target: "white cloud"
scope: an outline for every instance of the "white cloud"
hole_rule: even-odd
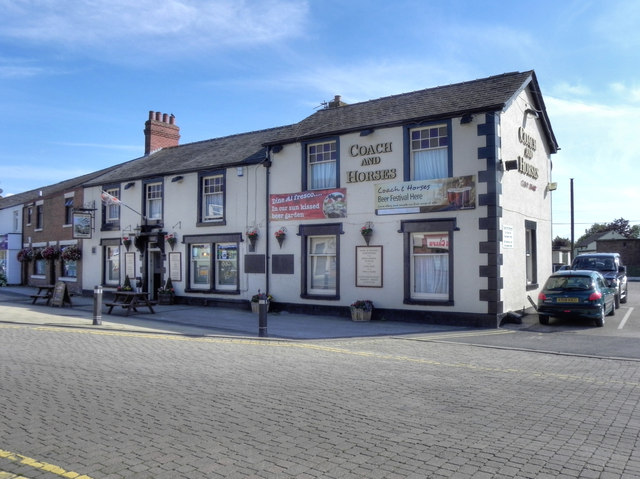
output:
[[[213,51],[222,46],[241,46],[267,44],[299,35],[304,29],[308,7],[307,2],[291,0],[272,0],[256,3],[243,0],[138,0],[134,2],[127,0],[39,0],[33,1],[0,0],[4,18],[0,28],[0,37],[43,45],[79,50],[98,47],[113,54],[128,55],[135,51],[156,55],[186,53],[195,49],[200,53],[204,51]]]

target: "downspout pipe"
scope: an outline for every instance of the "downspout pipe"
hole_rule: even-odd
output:
[[[267,146],[266,155],[263,165],[266,169],[265,182],[265,228],[266,232],[265,239],[266,237],[265,252],[265,291],[268,296],[270,293],[270,270],[269,266],[270,262],[270,216],[270,170],[272,162],[271,157],[271,146]]]

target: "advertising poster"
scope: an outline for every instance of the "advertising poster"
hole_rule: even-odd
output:
[[[376,184],[374,189],[376,210],[381,213],[397,210],[415,209],[415,212],[423,212],[472,209],[476,207],[476,193],[475,176],[464,176],[458,177],[397,183]]]
[[[303,220],[333,218],[345,218],[347,215],[347,204],[346,189],[336,189],[320,190],[286,194],[278,194],[270,195],[270,220]]]

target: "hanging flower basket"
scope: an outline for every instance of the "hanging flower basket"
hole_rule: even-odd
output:
[[[82,252],[79,247],[75,245],[65,247],[62,251],[61,254],[62,259],[66,261],[76,261],[80,260],[82,256]]]
[[[173,251],[175,244],[176,246],[177,240],[177,239],[175,235],[173,234],[167,234],[169,235],[165,235],[165,240],[168,242],[170,246],[172,251]]]
[[[122,241],[122,242],[125,247],[128,252],[133,241],[128,237],[124,237]]]
[[[48,261],[55,260],[60,257],[60,251],[57,247],[51,246],[47,246],[49,247],[45,247],[41,252],[41,257]]]
[[[252,228],[247,230],[246,235],[248,239],[249,243],[249,251],[254,253],[255,249],[255,244],[259,236],[259,234],[257,228]]]
[[[275,232],[274,235],[279,244],[280,248],[281,248],[284,241],[286,237],[286,232],[284,228],[281,228]]]
[[[34,256],[34,252],[32,248],[22,248],[17,254],[17,258],[19,262],[29,262],[33,260]]]
[[[360,231],[368,247],[373,231],[372,227],[370,223],[369,222],[362,227]]]

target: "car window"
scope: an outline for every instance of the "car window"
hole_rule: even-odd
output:
[[[572,290],[590,290],[592,287],[592,283],[590,277],[584,276],[555,276],[549,278],[545,287],[545,290],[553,291]]]
[[[579,257],[574,260],[573,269],[579,269],[601,271],[601,272],[610,271],[616,271],[617,269],[613,258],[589,257]]]

